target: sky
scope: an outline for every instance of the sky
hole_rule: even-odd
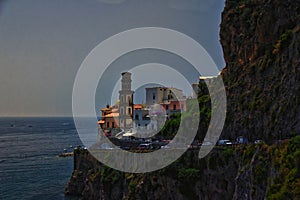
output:
[[[129,0],[30,0],[22,1],[0,0],[0,116],[72,116],[72,93],[74,81],[79,68],[86,57],[99,43],[112,36],[126,30],[142,27],[162,27],[182,32],[200,43],[212,57],[220,70],[225,66],[222,49],[219,40],[219,25],[221,21],[221,13],[224,7],[224,0],[218,0]],[[140,51],[134,52],[121,56],[105,71],[104,78],[99,81],[97,92],[95,97],[97,104],[95,109],[97,110],[111,101],[111,95],[115,84],[120,78],[120,73],[134,67],[148,63],[158,63],[170,66],[181,71],[190,82],[196,82],[198,74],[188,68],[189,63],[175,55],[158,50],[145,49]],[[143,74],[139,74],[139,79],[143,79]]]

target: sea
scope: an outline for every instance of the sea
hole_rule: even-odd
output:
[[[21,199],[46,199],[52,200],[75,199],[64,196],[65,187],[73,171],[73,157],[58,157],[59,154],[65,152],[72,152],[74,148],[79,145],[83,146],[78,135],[72,118],[0,118],[0,199],[6,200]]]

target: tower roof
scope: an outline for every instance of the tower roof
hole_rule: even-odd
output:
[[[121,74],[122,76],[126,74],[132,75],[131,74],[130,72],[122,72]]]

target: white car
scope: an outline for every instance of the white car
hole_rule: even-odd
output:
[[[202,143],[202,146],[209,146],[213,145],[212,142],[206,141]]]
[[[264,143],[264,141],[262,140],[256,140],[255,139],[254,144]]]
[[[107,143],[103,143],[102,145],[101,143],[101,149],[112,149],[114,148],[110,147],[111,146]]]
[[[232,145],[232,142],[229,140],[220,140],[217,142],[219,143],[217,144],[222,146],[223,144],[223,146],[226,145]]]

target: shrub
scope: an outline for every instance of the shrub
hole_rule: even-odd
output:
[[[196,179],[199,178],[200,172],[198,169],[190,168],[181,168],[180,170],[179,168],[178,177],[179,179],[184,180]]]

